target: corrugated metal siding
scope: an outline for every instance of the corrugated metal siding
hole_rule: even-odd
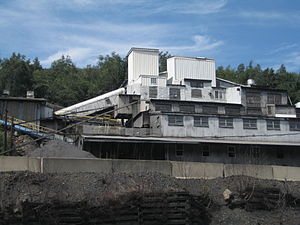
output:
[[[139,75],[157,75],[158,77],[159,71],[159,57],[157,53],[147,52],[136,52],[134,51],[129,55],[128,60],[128,77],[129,83],[131,83],[137,79],[138,79]]]
[[[199,79],[203,79],[212,80],[212,86],[216,86],[216,77],[215,66],[215,62],[214,60],[206,59],[200,60],[202,59],[198,59],[179,57],[174,57],[173,60],[169,60],[168,63],[168,76],[172,77],[173,74],[176,81],[177,80],[183,80],[184,78]],[[170,74],[169,73],[169,68],[171,69]],[[171,71],[173,67],[174,71]]]
[[[175,58],[173,57],[168,59],[167,60],[167,69],[168,79],[169,79],[175,76]]]

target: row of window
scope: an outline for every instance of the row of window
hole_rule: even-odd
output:
[[[191,113],[195,113],[195,105],[187,104],[179,104],[179,112]],[[156,111],[167,112],[172,112],[172,105],[170,104],[161,104],[157,103],[156,105],[155,103],[155,109]],[[207,114],[218,114],[218,107],[216,106],[202,106],[202,113]],[[225,107],[225,111],[226,115],[239,115],[240,113],[240,108],[238,107]]]
[[[251,146],[250,151],[250,157],[255,158],[259,158],[262,156],[260,147],[256,146]],[[230,146],[227,146],[227,156],[231,158],[235,158],[237,154],[237,150],[236,146],[232,146],[234,145]],[[211,156],[209,145],[203,145],[199,147],[200,152],[201,152],[203,157],[207,157]],[[183,146],[177,146],[175,152],[175,156],[179,158],[183,157],[184,155],[184,150]],[[283,159],[284,157],[284,155],[282,151],[278,151],[277,150],[276,155],[278,159]]]
[[[261,105],[261,94],[256,92],[255,93],[249,92],[247,94],[246,92],[246,97],[247,105],[251,107],[260,107]],[[278,105],[282,104],[282,96],[281,94],[269,93],[267,95],[267,104],[273,104]]]
[[[184,126],[183,116],[179,115],[169,115],[168,118],[168,125],[171,126]],[[197,127],[209,127],[209,117],[198,116],[194,116],[194,126]],[[219,127],[222,128],[234,128],[234,125],[233,118],[222,117],[220,118],[219,119]],[[246,129],[257,129],[257,119],[243,119],[243,128]],[[267,130],[280,130],[280,120],[269,120],[268,118],[267,123]],[[290,127],[290,131],[300,131],[300,121],[290,121],[289,125]]]
[[[170,88],[169,93],[169,98],[173,100],[180,100],[180,89],[176,88]],[[158,95],[157,88],[156,86],[150,86],[149,89],[149,98],[157,98]],[[223,91],[219,90],[215,90],[214,93],[214,97],[212,93],[211,96],[212,97],[213,97],[216,99],[223,99],[225,98],[225,94]],[[198,89],[192,89],[191,92],[191,97],[194,98],[202,98],[202,90]],[[154,79],[156,78],[152,78],[150,79]]]

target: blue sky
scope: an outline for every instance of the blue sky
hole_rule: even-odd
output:
[[[288,71],[300,72],[300,0],[294,0],[163,0],[39,0],[0,0],[0,58],[8,57],[14,52],[19,52],[31,59],[38,56],[43,66],[47,67],[56,59],[60,58],[62,54],[71,56],[74,63],[80,67],[95,63],[99,55],[109,54],[114,51],[125,57],[130,47],[152,47],[167,51],[173,55],[208,57],[216,59],[217,65],[236,67],[240,63],[248,64],[252,60],[264,68],[269,67],[278,68],[281,64],[285,64]]]

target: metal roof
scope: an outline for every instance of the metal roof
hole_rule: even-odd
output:
[[[94,135],[82,135],[82,136],[85,140],[89,140],[97,142],[127,142],[150,143],[173,143],[196,144],[204,143],[221,144],[229,144],[252,145],[264,145],[287,146],[300,146],[300,141],[299,143],[281,142],[274,142],[258,141],[236,140],[215,139],[195,138],[183,138],[161,137],[138,137],[120,136],[116,136]]]

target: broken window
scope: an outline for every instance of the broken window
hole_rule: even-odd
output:
[[[222,128],[233,128],[233,118],[219,118],[219,127]]]
[[[289,123],[290,131],[300,131],[300,121],[290,121]]]
[[[278,120],[267,120],[267,130],[280,130],[280,121]]]
[[[209,117],[205,117],[195,116],[194,119],[194,126],[197,127],[209,127],[208,118]]]
[[[194,98],[201,98],[202,96],[202,91],[199,89],[192,89],[191,92],[191,97]]]
[[[170,88],[169,91],[170,95],[169,93],[169,98],[172,100],[180,100],[180,89],[178,88]]]
[[[149,98],[157,98],[157,87],[149,87]]]
[[[171,126],[183,126],[183,116],[173,115],[169,115],[168,118],[168,125]]]
[[[246,129],[257,129],[257,120],[255,119],[243,119],[243,128]]]

